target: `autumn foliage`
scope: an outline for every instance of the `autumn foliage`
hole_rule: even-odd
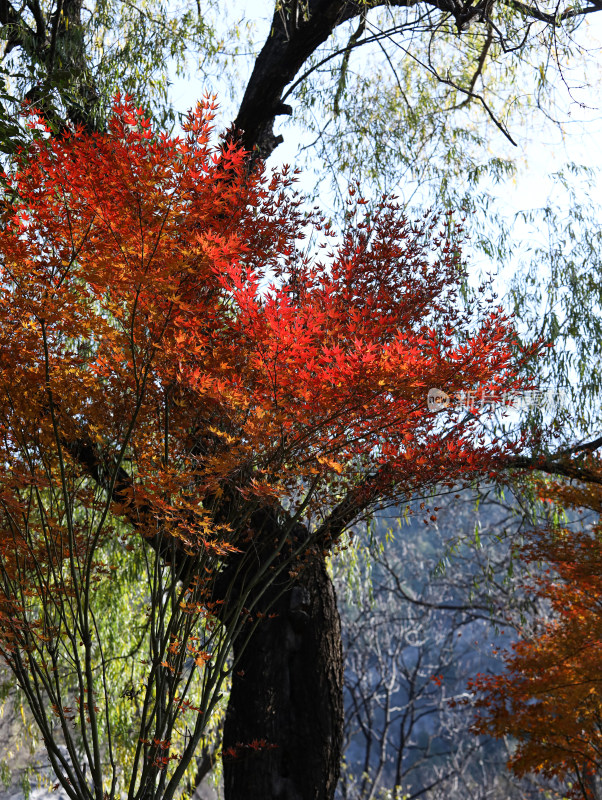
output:
[[[498,737],[512,736],[517,744],[509,765],[518,775],[536,771],[564,781],[571,787],[570,796],[593,800],[596,796],[593,778],[602,770],[602,525],[599,520],[602,504],[599,487],[542,482],[539,487],[542,499],[566,509],[595,512],[595,522],[577,520],[571,525],[551,525],[536,534],[523,551],[523,556],[534,566],[536,577],[529,589],[550,614],[548,621],[541,621],[526,632],[505,656],[506,673],[494,676],[480,676],[471,685],[477,696],[478,720],[475,730]],[[592,474],[600,474],[599,458],[588,456],[586,466]]]
[[[31,123],[37,134],[9,174],[0,237],[0,555],[0,651],[25,691],[62,785],[72,797],[114,797],[124,785],[132,797],[172,797],[180,784],[229,669],[227,659],[232,639],[253,616],[251,587],[271,579],[314,541],[329,549],[345,527],[380,504],[407,498],[416,489],[492,470],[504,447],[484,441],[477,417],[455,407],[438,416],[428,411],[425,394],[431,386],[452,392],[478,388],[489,396],[517,388],[510,320],[490,305],[463,311],[457,295],[460,231],[446,218],[409,223],[392,200],[365,214],[363,200],[352,191],[345,230],[337,235],[317,212],[306,212],[288,173],[249,173],[244,152],[234,144],[211,145],[212,100],[190,114],[183,139],[157,134],[128,99],[117,98],[106,135],[90,135],[77,131],[52,139],[34,115]],[[129,760],[115,759],[109,722],[111,702],[130,685],[112,678],[93,592],[110,579],[116,551],[137,548],[146,541],[146,659]],[[266,544],[265,509],[281,531]],[[70,756],[57,749],[53,725],[58,725]],[[232,583],[222,586],[230,564],[236,564]],[[82,771],[80,752],[91,768]],[[307,538],[299,545],[299,524]]]

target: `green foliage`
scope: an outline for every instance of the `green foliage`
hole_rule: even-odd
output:
[[[493,188],[516,172],[517,154],[505,134],[519,140],[521,128],[538,108],[554,115],[562,65],[582,58],[574,37],[576,22],[557,32],[533,22],[525,39],[525,18],[514,9],[499,4],[494,8],[492,21],[503,34],[506,50],[492,35],[492,27],[475,24],[459,35],[455,19],[423,8],[372,10],[360,28],[357,20],[340,29],[302,68],[307,74],[291,94],[303,144],[294,166],[310,166],[323,199],[325,180],[331,180],[333,212],[342,210],[348,182],[357,180],[370,197],[397,191],[408,205],[435,205],[464,209],[475,245],[492,261],[507,262],[517,248],[512,224],[505,223],[493,196]],[[0,152],[9,157],[28,135],[14,113],[24,95],[43,107],[58,131],[65,117],[88,118],[94,127],[102,127],[110,99],[117,89],[133,94],[162,128],[174,126],[178,118],[170,94],[170,80],[194,72],[230,87],[233,108],[241,98],[250,61],[241,56],[245,43],[255,53],[249,7],[238,3],[239,17],[219,3],[167,3],[162,0],[95,0],[83,17],[81,27],[66,28],[59,38],[53,64],[49,67],[48,50],[40,49],[26,27],[35,25],[29,9],[23,8],[21,34],[25,48],[8,52],[0,69]],[[534,360],[530,373],[535,384],[567,387],[571,404],[554,410],[544,448],[586,434],[599,424],[602,349],[600,237],[598,209],[587,196],[579,197],[575,188],[579,169],[571,167],[556,175],[556,186],[566,199],[523,217],[532,226],[544,226],[549,238],[533,245],[530,264],[514,281],[511,295],[527,341],[535,331],[556,344],[545,359]],[[140,710],[138,692],[145,671],[138,654],[146,623],[142,557],[114,545],[103,554],[113,579],[98,586],[96,602],[112,613],[99,615],[112,694],[109,722],[114,733],[116,752],[126,767],[129,738]],[[372,603],[372,578],[368,546],[353,538],[338,564],[347,574],[348,603],[362,594]],[[534,409],[526,424],[541,425],[544,415]],[[55,4],[40,0],[41,11],[49,19]],[[474,544],[479,545],[479,529],[474,529]],[[534,92],[521,92],[523,86],[534,87]],[[356,46],[369,37],[373,43]]]
[[[196,67],[196,54],[202,54],[201,63],[216,56],[220,48],[216,32],[205,16],[216,3],[206,3],[203,13],[199,4],[184,2],[166,3],[161,0],[143,0],[135,4],[110,0],[96,0],[95,11],[90,17],[86,33],[89,43],[87,48],[94,66],[96,82],[101,86],[106,103],[119,90],[133,95],[141,105],[154,111],[154,121],[163,128],[172,126],[177,119],[169,97],[170,76],[184,77],[192,66]]]
[[[102,657],[106,672],[106,682],[109,690],[108,716],[99,716],[99,734],[103,740],[112,739],[115,760],[120,766],[120,773],[126,780],[131,772],[134,755],[133,740],[139,728],[150,655],[144,647],[148,647],[149,605],[146,554],[142,548],[122,544],[124,540],[117,537],[105,544],[99,555],[111,577],[110,580],[99,581],[94,594],[98,640],[103,643],[103,654],[97,653],[94,669],[100,670]],[[201,749],[215,739],[217,727],[224,712],[223,705],[215,709],[207,726],[207,734],[200,744]],[[185,794],[194,782],[196,763],[192,761],[182,779],[180,791]],[[187,697],[193,705],[201,703],[202,681],[196,680]],[[180,738],[185,742],[185,725],[181,725],[172,743],[177,748]],[[66,681],[67,697],[69,676],[65,676]]]
[[[540,239],[533,237],[528,263],[513,279],[509,295],[525,341],[537,335],[555,346],[549,348],[545,358],[534,359],[530,366],[533,382],[541,387],[561,388],[565,394],[566,400],[555,405],[545,419],[549,437],[549,446],[556,446],[590,436],[599,428],[602,385],[602,233],[599,226],[600,207],[593,197],[597,173],[571,164],[565,169],[553,175],[553,186],[548,203],[543,208],[520,215],[532,228],[544,232]],[[530,419],[532,425],[542,425],[544,417],[539,409],[533,409]]]
[[[518,139],[526,120],[533,124],[535,106],[540,106],[553,116],[560,101],[555,91],[562,65],[569,56],[576,60],[585,56],[573,39],[574,30],[567,27],[553,33],[543,24],[535,24],[526,38],[523,18],[507,6],[496,5],[491,13],[496,35],[491,26],[473,25],[459,36],[454,19],[444,15],[438,20],[425,8],[373,10],[367,17],[363,35],[354,40],[356,22],[341,30],[314,56],[299,87],[295,117],[314,135],[310,145],[303,146],[309,166],[316,172],[316,148],[324,165],[324,172],[318,168],[317,179],[329,176],[337,206],[344,200],[344,187],[353,179],[376,194],[394,192],[419,205],[434,203],[489,213],[487,189],[515,173],[517,153],[508,139]],[[531,86],[537,81],[536,94],[517,92],[516,86]],[[555,50],[548,45],[553,34]],[[500,32],[505,46],[497,39]]]
[[[0,99],[6,103],[6,113],[0,120],[0,140],[5,153],[10,146],[3,137],[12,138],[16,131],[3,122],[3,117],[15,119],[19,103],[24,97],[42,109],[48,122],[59,128],[66,117],[77,120],[83,119],[94,128],[102,128],[112,98],[117,91],[128,92],[153,112],[153,121],[164,128],[172,126],[177,118],[169,94],[170,81],[174,76],[181,77],[199,60],[204,61],[215,57],[223,45],[206,16],[216,4],[207,3],[202,14],[200,5],[187,2],[166,3],[161,0],[143,0],[133,3],[122,0],[98,0],[75,21],[66,20],[57,30],[54,54],[50,57],[54,3],[49,0],[41,0],[39,5],[40,17],[45,23],[45,40],[40,41],[34,34],[38,27],[33,13],[27,7],[22,10],[17,28],[5,25],[0,30],[4,39],[16,38],[20,43],[18,48],[7,47],[2,67],[11,94],[0,92]]]

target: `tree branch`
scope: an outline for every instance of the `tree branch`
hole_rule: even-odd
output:
[[[7,53],[15,47],[20,47],[31,56],[34,50],[32,43],[36,38],[36,32],[23,21],[21,15],[8,0],[0,0],[0,23],[4,28],[8,28],[8,34],[6,37],[7,44],[5,53]]]
[[[366,4],[341,0],[310,0],[307,5],[307,18],[294,24],[290,17],[291,10],[284,4],[275,12],[270,33],[256,61],[235,121],[235,127],[242,132],[242,143],[250,152],[256,148],[260,157],[266,159],[283,140],[281,136],[274,136],[273,128],[276,116],[292,114],[292,109],[284,104],[282,98],[284,90],[311,56],[331,35],[338,26],[366,12]],[[393,0],[389,2],[377,2],[368,5],[374,7],[383,5],[408,7],[414,5],[416,0]]]
[[[279,4],[273,18],[270,33],[256,61],[245,91],[234,125],[240,133],[242,144],[249,151],[256,151],[256,156],[266,159],[283,140],[282,136],[273,133],[276,116],[293,114],[291,107],[284,102],[303,79],[295,80],[301,69],[318,49],[343,24],[358,17],[363,19],[368,12],[379,7],[394,8],[409,8],[418,5],[417,0],[373,0],[369,2],[350,2],[346,0],[307,0],[304,20],[295,11],[297,4],[285,2]],[[455,18],[459,33],[469,22],[475,20],[488,26],[488,35],[491,35],[489,4],[483,1],[473,5],[472,0],[423,0],[423,5]],[[536,7],[514,0],[500,0],[503,4],[513,8],[529,20],[540,21],[555,28],[565,20],[602,10],[602,2],[595,0],[584,9],[567,8],[564,12],[555,14],[543,12]],[[475,87],[463,88],[448,80],[444,81],[481,103],[494,122],[509,139],[509,134],[495,118],[483,98],[471,90]],[[367,42],[369,38],[356,42],[353,35],[347,46],[323,58],[322,64],[340,54],[347,55],[352,48]],[[477,67],[477,75],[482,72],[488,47],[481,52],[481,60]],[[307,69],[304,78],[314,70],[315,66]]]
[[[48,65],[47,76],[49,80],[53,71],[56,51],[57,37],[61,20],[63,8],[63,0],[58,0],[57,7],[53,16],[51,33],[50,48],[48,58]]]
[[[507,459],[506,464],[506,469],[530,470],[543,472],[547,474],[572,479],[584,483],[590,483],[596,485],[602,485],[602,474],[577,463],[572,462],[566,458],[566,453],[561,453],[551,457],[536,457],[514,456]]]
[[[517,10],[525,16],[535,20],[540,21],[552,26],[556,26],[566,20],[582,16],[602,10],[602,3],[589,1],[591,4],[582,9],[571,6],[565,11],[557,15],[546,13],[541,11],[537,7],[520,2],[520,0],[501,0],[502,4],[506,6]]]
[[[39,45],[44,45],[46,38],[46,21],[38,0],[27,0],[27,6],[31,11],[36,24],[36,35]]]

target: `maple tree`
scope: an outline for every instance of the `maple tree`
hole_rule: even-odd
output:
[[[514,158],[490,135],[500,129],[515,137],[532,117],[532,94],[522,88],[533,85],[538,105],[554,116],[553,89],[571,79],[566,67],[579,61],[579,23],[600,10],[597,4],[560,4],[442,0],[408,4],[406,0],[310,0],[304,4],[279,0],[272,4],[196,2],[165,3],[160,0],[92,0],[28,0],[20,5],[7,0],[0,5],[0,26],[4,43],[0,68],[0,150],[9,157],[26,136],[16,114],[23,99],[35,103],[56,136],[71,124],[82,123],[88,130],[104,131],[113,93],[118,86],[138,96],[162,127],[178,116],[167,85],[188,71],[206,86],[215,86],[216,75],[226,84],[233,103],[224,116],[235,120],[247,149],[269,158],[283,137],[293,146],[295,165],[307,164],[322,180],[332,178],[333,197],[344,199],[349,178],[364,180],[370,193],[399,190],[410,203],[417,185],[420,196],[449,207],[468,206],[476,243],[497,216],[490,194],[490,176],[497,182],[513,170]],[[299,783],[288,793],[314,796],[298,787],[320,772],[320,753],[332,750],[322,788],[336,779],[342,713],[336,687],[342,680],[338,617],[334,594],[323,563],[298,574],[279,599],[264,594],[264,606],[278,605],[278,618],[266,617],[251,638],[244,666],[230,674],[233,686],[224,734],[226,751],[240,742],[268,736],[281,744],[277,751],[258,754],[256,779],[266,784]],[[516,226],[504,226],[497,245],[497,259],[506,265],[510,255],[501,242],[516,242]],[[239,781],[241,798],[252,797],[255,778],[244,772]],[[96,450],[79,446],[77,451],[95,474]],[[123,596],[136,596],[134,577],[129,588],[119,586],[119,607],[126,608]],[[316,692],[318,674],[330,675],[330,684]],[[278,519],[263,520],[277,537]],[[488,260],[495,254],[486,235],[484,244]],[[102,457],[111,461],[111,449],[106,447]],[[536,258],[537,276],[541,275],[541,258]],[[534,309],[533,290],[525,292]],[[266,30],[260,17],[271,16]],[[251,759],[237,759],[237,769]],[[303,758],[297,742],[305,741]],[[348,518],[358,506],[354,498]],[[582,41],[590,52],[586,32]]]
[[[600,678],[602,659],[602,524],[598,516],[602,509],[600,487],[592,483],[572,484],[544,481],[540,478],[538,482],[540,498],[563,509],[592,510],[597,519],[593,524],[575,520],[572,525],[550,524],[536,533],[522,551],[523,559],[540,566],[527,589],[551,612],[551,618],[536,621],[504,655],[506,670],[502,675],[480,675],[469,684],[477,696],[478,717],[474,730],[499,737],[511,736],[518,742],[508,765],[519,775],[536,772],[568,782],[571,797],[596,798],[595,778],[602,766],[602,689]],[[581,467],[593,474],[601,474],[599,457],[588,453]]]
[[[244,656],[270,618],[278,624],[278,599],[334,547],[345,529],[377,507],[405,499],[416,489],[490,472],[509,446],[485,441],[476,415],[451,407],[443,420],[426,407],[426,389],[481,390],[490,398],[519,388],[512,321],[486,301],[464,310],[458,300],[461,229],[446,218],[410,223],[392,199],[365,215],[363,199],[352,189],[345,230],[338,236],[316,211],[306,212],[288,173],[249,172],[245,151],[232,142],[214,146],[210,140],[214,101],[208,99],[189,115],[183,139],[156,133],[129,98],[117,98],[106,134],[89,134],[80,129],[52,138],[40,117],[29,117],[35,135],[5,179],[7,199],[0,232],[1,300],[0,651],[25,695],[59,781],[68,797],[173,797],[181,788],[228,674],[244,672]],[[114,572],[128,564],[142,585],[131,628],[140,636],[130,672],[105,636],[96,600]],[[246,751],[281,760],[287,755],[276,729],[272,738],[253,736],[224,748],[226,781],[235,782]],[[109,709],[117,697],[132,699],[129,739],[112,733]],[[328,688],[336,706],[340,684]],[[305,239],[321,241],[314,255]]]

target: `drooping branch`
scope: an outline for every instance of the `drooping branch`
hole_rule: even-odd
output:
[[[388,465],[384,465],[377,472],[366,475],[357,486],[350,488],[343,499],[331,511],[315,533],[315,538],[319,546],[330,549],[350,525],[369,514],[386,494],[386,487],[391,484],[391,471]]]
[[[426,11],[450,17],[460,33],[473,23],[485,25],[491,30],[491,13],[495,0],[421,0],[374,0],[367,2],[348,0],[309,0],[304,4],[286,1],[276,5],[269,34],[256,60],[234,123],[235,128],[241,132],[243,146],[266,160],[283,139],[273,131],[277,116],[293,114],[292,107],[286,103],[286,96],[303,70],[312,72],[312,55],[344,24],[355,19],[364,20],[375,8],[406,9],[423,6]],[[8,0],[0,0],[0,24],[4,29],[6,52],[19,47],[30,61],[46,70],[47,79],[30,87],[26,97],[43,110],[51,83],[60,92],[68,121],[82,124],[90,130],[98,126],[96,110],[100,93],[90,72],[89,55],[85,49],[84,24],[81,17],[82,0],[62,0],[47,14],[36,0],[27,3],[30,25],[25,14]],[[569,7],[548,12],[535,5],[514,0],[499,0],[524,18],[526,28],[534,20],[555,28],[565,21],[593,13],[602,8],[600,0],[592,0],[583,8]],[[77,83],[76,97],[53,80],[55,60],[61,53],[61,75],[69,74]],[[358,42],[353,35],[347,46],[333,52],[347,58],[350,50],[369,42],[374,37],[360,36]],[[471,98],[483,103],[483,98],[471,94],[473,87],[461,89]],[[413,27],[411,23],[391,27],[394,33]],[[427,23],[435,32],[437,23]]]
[[[292,107],[284,102],[291,90],[291,84],[321,45],[325,43],[341,25],[356,18],[364,19],[366,14],[379,7],[411,8],[419,4],[414,0],[376,0],[372,2],[349,2],[343,0],[310,0],[300,13],[298,4],[286,2],[278,4],[267,39],[256,60],[234,124],[242,133],[242,143],[250,152],[256,148],[259,156],[265,161],[284,138],[273,131],[277,116],[293,114]],[[475,3],[470,0],[425,0],[423,5],[435,11],[450,15],[454,19],[459,34],[474,22],[486,25],[490,36],[492,1],[485,0]],[[552,13],[543,12],[538,7],[515,0],[500,0],[503,4],[511,7],[524,17],[527,25],[529,21],[540,21],[551,27],[558,27],[564,21],[602,10],[602,3],[596,0],[583,8],[569,7],[565,10]],[[349,50],[369,41],[371,37],[359,41],[352,40],[340,52],[345,57]],[[480,96],[474,94],[472,86],[460,89],[469,97],[484,102]],[[478,71],[482,71],[484,64],[478,64]]]
[[[114,464],[113,459],[103,453],[87,434],[80,431],[76,437],[62,437],[61,446],[86,474],[101,488],[112,493],[109,502],[120,505],[124,519],[133,529],[144,533],[144,541],[165,560],[173,563],[179,576],[188,574],[193,564],[193,558],[187,554],[181,542],[162,533],[163,527],[156,519],[156,511],[143,502],[126,502],[134,496],[134,483],[131,476],[123,466]],[[155,519],[156,535],[148,536],[148,522],[151,517]]]
[[[565,10],[556,14],[543,12],[537,6],[520,2],[520,0],[501,0],[503,5],[517,10],[527,18],[545,23],[552,26],[556,26],[567,20],[586,15],[602,10],[602,4],[596,0],[590,0],[589,4],[583,7],[576,7],[571,5]]]

